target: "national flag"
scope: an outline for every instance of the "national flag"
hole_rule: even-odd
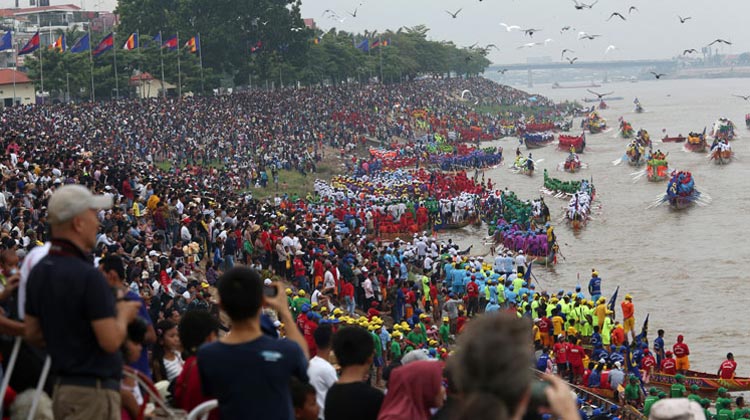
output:
[[[39,32],[36,32],[26,44],[18,53],[18,55],[24,55],[32,53],[37,50],[40,46],[40,39]]]
[[[255,53],[259,51],[263,46],[263,42],[259,40],[259,41],[256,42],[255,45],[250,47],[250,53]]]
[[[193,53],[200,52],[200,40],[199,35],[196,35],[188,40],[183,47],[187,48],[190,53]]]
[[[381,46],[387,46],[391,44],[391,40],[389,39],[385,39],[387,40],[382,40],[381,42]]]
[[[376,48],[382,45],[380,40],[376,40],[369,46],[372,48]]]
[[[51,44],[49,48],[57,50],[61,52],[65,52],[67,48],[65,40],[65,36],[66,35],[62,34]]]
[[[156,34],[149,40],[148,38],[143,42],[142,47],[147,47],[151,45],[152,43],[158,46],[161,46],[162,44],[161,34]]]
[[[78,53],[90,50],[90,41],[89,34],[87,33],[77,40],[73,47],[70,50],[71,53]]]
[[[170,50],[176,50],[178,47],[178,42],[177,35],[174,35],[162,44],[162,48],[166,48]]]
[[[11,31],[7,31],[0,39],[0,51],[11,49],[13,48],[12,41],[12,35]]]
[[[614,312],[617,299],[617,296],[619,291],[619,287],[618,285],[615,291],[607,304],[607,307],[609,310]]]
[[[360,44],[355,47],[358,49],[359,49],[364,52],[369,52],[370,47],[369,46],[369,41],[368,39],[364,39]]]
[[[132,33],[128,38],[124,44],[122,48],[122,49],[127,50],[133,50],[139,48],[139,38],[137,33]]]
[[[113,48],[114,44],[114,40],[113,33],[110,33],[102,39],[95,49],[92,52],[93,57],[98,57],[107,51]]]

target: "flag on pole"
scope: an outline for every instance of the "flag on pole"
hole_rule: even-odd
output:
[[[122,49],[127,50],[133,50],[139,48],[139,41],[138,34],[136,33],[132,33],[128,38],[124,44],[122,48]]]
[[[647,333],[648,335],[648,326],[649,318],[650,314],[647,314],[642,326],[641,331],[635,338],[635,342],[638,343],[648,342]]]
[[[71,53],[78,53],[82,52],[87,51],[90,49],[90,45],[89,34],[87,33],[77,40],[73,47],[70,50]]]
[[[166,48],[170,50],[176,50],[178,47],[178,42],[177,35],[174,35],[162,44],[162,48]]]
[[[98,57],[107,51],[113,48],[114,44],[113,32],[104,37],[92,52],[93,57]]]
[[[364,52],[369,52],[370,47],[369,46],[369,41],[368,39],[364,39],[360,44],[355,47],[358,49],[359,49]]]
[[[149,39],[148,36],[141,46],[144,48],[149,47],[153,44],[157,46],[161,46],[162,44],[161,34],[157,34],[155,35]]]
[[[320,44],[321,40],[321,38],[319,37],[315,37],[313,40],[313,44],[317,45]]]
[[[369,46],[372,48],[376,48],[380,46],[381,46],[381,44],[380,40],[376,40]]]
[[[387,40],[382,40],[381,42],[381,46],[387,46],[391,44],[391,40],[389,39],[385,39]]]
[[[10,30],[9,29],[0,39],[0,51],[11,49],[13,48],[12,41],[12,34]]]
[[[62,34],[50,45],[49,49],[53,49],[57,50],[61,52],[65,52],[67,48],[65,40],[65,36],[66,35]]]
[[[199,35],[196,35],[188,40],[183,47],[187,48],[190,53],[193,53],[200,52],[200,40]]]
[[[615,291],[611,297],[607,305],[607,307],[609,310],[614,312],[618,294],[619,290],[619,286],[618,285]]]
[[[40,46],[40,39],[39,32],[36,32],[26,44],[18,53],[18,55],[24,55],[32,53],[37,50]]]

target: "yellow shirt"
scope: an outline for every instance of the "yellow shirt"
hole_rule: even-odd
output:
[[[559,316],[556,316],[552,317],[551,321],[553,325],[553,333],[556,337],[564,332],[563,328],[564,322],[563,318]]]

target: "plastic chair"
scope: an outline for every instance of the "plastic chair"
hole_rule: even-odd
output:
[[[215,398],[204,402],[194,408],[188,415],[187,420],[207,420],[210,412],[218,407],[218,402]]]

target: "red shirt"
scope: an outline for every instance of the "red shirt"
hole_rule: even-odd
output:
[[[661,370],[663,373],[668,374],[674,375],[677,373],[676,370],[676,363],[675,359],[671,358],[666,358],[662,360],[660,371]]]
[[[343,296],[348,296],[352,298],[354,297],[354,286],[349,282],[345,282],[342,287],[342,292]]]
[[[725,379],[732,379],[737,366],[737,363],[733,360],[725,360],[720,366],[719,372],[720,378]]]
[[[465,323],[467,319],[465,316],[459,316],[456,321],[456,325],[457,333],[460,333],[463,329]]]
[[[322,278],[324,274],[324,267],[322,262],[318,259],[317,258],[313,264],[313,273],[315,277],[320,277]]]
[[[549,319],[545,316],[543,316],[542,318],[541,316],[539,323],[539,327],[540,333],[545,334],[549,334],[550,327],[550,323]]]
[[[555,361],[559,364],[568,362],[568,357],[567,352],[569,348],[569,343],[563,343],[559,342],[554,344]]]
[[[649,354],[650,355],[645,355],[642,359],[641,363],[641,367],[646,370],[650,370],[651,367],[655,367],[656,365],[656,361],[653,355]]]
[[[675,357],[680,357],[687,356],[690,354],[688,346],[684,343],[676,343],[673,347],[673,352]]]
[[[189,412],[198,405],[210,399],[202,393],[200,377],[196,356],[191,356],[185,360],[184,366],[181,372],[176,379],[174,389],[174,398],[175,406]],[[209,416],[209,420],[217,420],[219,416],[218,410],[213,410]]]
[[[468,296],[468,297],[472,298],[474,297],[478,297],[478,286],[473,280],[468,283],[466,288]]]
[[[572,366],[582,366],[583,364],[584,349],[581,346],[570,344],[567,352],[567,356],[568,360]]]

